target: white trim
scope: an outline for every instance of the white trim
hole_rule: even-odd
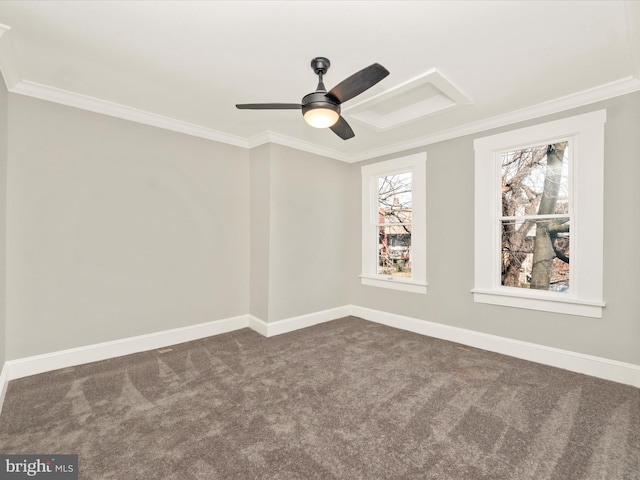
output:
[[[343,306],[268,323],[250,314],[194,325],[96,344],[6,361],[0,374],[0,413],[9,381],[16,379],[60,369],[151,350],[221,334],[245,328],[249,328],[266,337],[278,335],[348,316],[350,312],[350,305]]]
[[[9,366],[8,368],[5,362],[0,373],[0,413],[1,413],[6,393],[8,387],[9,377]]]
[[[334,320],[350,315],[350,305],[343,306],[303,315],[272,322],[265,322],[251,315],[249,326],[257,332],[267,337],[279,335]]]
[[[427,240],[426,217],[426,151],[410,155],[370,164],[361,167],[361,236],[361,283],[365,285],[423,294],[427,294],[427,269],[426,246]],[[411,256],[412,274],[411,278],[396,278],[378,274],[377,267],[378,260],[377,256],[378,234],[376,227],[379,223],[378,212],[378,181],[381,176],[412,171],[412,223]]]
[[[357,306],[351,306],[351,314],[369,321],[412,332],[458,343],[534,362],[625,384],[640,388],[640,365],[632,364],[527,342],[446,325]]]
[[[579,92],[574,93],[535,105],[492,117],[475,121],[449,129],[418,138],[361,152],[350,156],[349,164],[387,155],[394,154],[464,136],[483,132],[493,129],[502,127],[565,111],[638,91],[640,90],[640,79],[630,76],[603,85]]]
[[[427,283],[405,281],[400,277],[394,277],[390,276],[383,279],[361,275],[360,276],[362,285],[378,287],[415,293],[426,294],[428,285]]]
[[[27,376],[154,349],[242,329],[247,327],[266,337],[278,335],[349,316],[356,316],[362,319],[415,333],[458,343],[530,361],[625,384],[640,388],[640,365],[636,365],[498,336],[353,305],[345,305],[340,307],[267,323],[249,314],[216,321],[72,349],[7,361],[0,372],[0,412],[9,381]]]
[[[252,315],[249,315],[248,326],[250,328],[263,336],[268,337],[268,323]]]
[[[89,96],[76,93],[26,80],[22,80],[9,89],[10,92],[93,112],[152,126],[159,128],[244,148],[248,148],[248,140],[242,137],[221,132],[213,129],[152,113],[139,109]]]
[[[274,132],[268,131],[246,138],[230,134],[199,125],[190,123],[112,102],[29,81],[14,81],[10,92],[73,107],[167,130],[244,148],[252,148],[269,143],[276,144],[342,161],[349,162],[349,156],[338,151]]]
[[[268,323],[252,315],[245,315],[167,330],[59,351],[6,361],[0,375],[0,393],[8,381],[15,379],[46,372],[146,351],[230,332],[244,328],[249,328],[266,337],[278,335],[344,317],[349,315],[350,309],[347,305]]]
[[[266,131],[248,138],[247,142],[248,148],[253,148],[262,145],[271,143],[280,145],[309,153],[318,155],[337,160],[347,163],[351,163],[350,156],[336,150],[298,139],[271,131]]]
[[[96,98],[21,79],[21,75],[16,70],[10,38],[4,38],[0,43],[0,68],[9,92],[20,94],[107,115],[236,146],[250,148],[267,143],[274,143],[350,163],[354,163],[386,155],[394,154],[463,136],[480,132],[564,111],[640,90],[640,79],[631,76],[515,111],[476,121],[447,130],[370,150],[353,153],[342,152],[269,131],[246,138],[223,132]],[[5,25],[0,35],[11,28]]]
[[[602,310],[605,305],[603,301],[590,301],[576,298],[572,296],[564,296],[564,293],[546,292],[548,296],[536,296],[534,292],[527,290],[520,292],[513,291],[508,287],[503,287],[505,290],[490,290],[472,289],[471,291],[474,295],[474,302],[519,308],[524,308],[538,311],[542,311],[596,318],[602,318]]]
[[[633,74],[636,78],[640,78],[640,32],[638,29],[638,25],[640,25],[640,5],[637,1],[629,0],[625,0],[624,3],[625,16],[627,31],[627,39],[629,50],[629,54],[633,70]]]
[[[16,68],[13,58],[15,58],[13,44],[13,35],[3,35],[11,30],[11,26],[0,24],[0,37],[3,37],[0,42],[0,70],[6,86],[9,91],[20,81],[20,76]]]
[[[475,158],[474,267],[474,302],[598,318],[602,318],[603,300],[603,278],[604,126],[606,119],[606,109],[591,112],[479,138],[474,141]],[[499,231],[496,227],[501,210],[500,188],[501,168],[499,153],[509,149],[550,142],[557,138],[570,139],[573,152],[570,180],[576,188],[572,188],[573,212],[572,216],[571,265],[571,290],[566,293],[535,291],[502,286],[500,276],[501,249]]]
[[[27,376],[116,357],[146,351],[199,339],[248,327],[249,319],[247,315],[241,316],[147,334],[59,351],[9,361],[5,362],[6,376],[7,381]]]

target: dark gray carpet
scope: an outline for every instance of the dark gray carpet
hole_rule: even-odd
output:
[[[635,388],[417,335],[350,317],[268,339],[248,329],[174,346],[170,353],[147,352],[10,381],[0,421],[0,453],[79,453],[80,478],[89,480],[182,479],[444,479],[539,480],[640,479],[640,390]]]

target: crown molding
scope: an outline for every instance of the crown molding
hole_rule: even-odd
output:
[[[625,0],[624,5],[625,16],[627,31],[628,33],[627,38],[629,50],[630,61],[633,68],[633,75],[640,78],[640,33],[637,26],[640,25],[640,2],[629,0]]]
[[[271,131],[266,131],[248,138],[248,148],[252,148],[269,143],[276,144],[299,150],[337,160],[349,163],[353,161],[350,155],[325,147],[309,142],[298,139]]]
[[[14,82],[7,81],[7,77],[11,78],[11,68],[7,64],[5,55],[0,54],[0,67],[10,92],[44,100],[156,127],[218,142],[249,149],[265,144],[273,143],[348,163],[354,163],[417,148],[463,136],[478,133],[582,106],[640,90],[640,79],[630,76],[601,86],[575,93],[529,107],[410,140],[354,154],[346,153],[271,131],[266,131],[247,138],[218,131],[207,127],[178,120],[120,104],[56,88],[25,80]],[[4,31],[0,27],[0,36]]]
[[[382,156],[397,153],[464,136],[502,127],[587,105],[626,94],[635,92],[640,90],[640,79],[631,76],[613,82],[535,105],[522,109],[470,123],[408,141],[362,152],[351,157],[352,162],[368,160]]]
[[[222,132],[199,125],[190,123],[112,102],[29,81],[25,80],[19,82],[13,87],[9,89],[10,92],[56,103],[135,122],[197,137],[245,148],[248,148],[248,142],[246,138]]]
[[[13,51],[12,35],[3,35],[11,30],[11,26],[0,24],[0,45],[0,71],[8,90],[14,87],[19,82],[20,77],[12,60],[14,58]]]
[[[92,112],[106,115],[156,127],[201,138],[244,148],[252,148],[269,143],[273,143],[342,161],[349,162],[349,156],[335,150],[270,131],[266,131],[248,138],[229,134],[199,125],[190,123],[112,102],[29,81],[25,80],[17,82],[8,90],[12,93],[23,95]]]

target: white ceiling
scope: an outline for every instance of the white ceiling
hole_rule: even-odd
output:
[[[10,91],[246,147],[272,141],[347,161],[355,161],[558,111],[640,89],[640,2],[632,1],[124,1],[21,1],[0,1],[0,69]],[[317,130],[305,124],[299,111],[237,111],[235,103],[297,102],[316,87],[317,79],[309,64],[314,56],[327,56],[332,64],[324,80],[328,88],[376,61],[392,73],[371,89],[343,105],[343,114],[357,135],[344,142],[329,130]],[[434,102],[419,92],[442,93],[432,85],[406,90],[434,72],[464,99],[453,107],[381,128],[363,120],[368,98],[378,112],[393,114],[394,91],[401,107],[407,109],[408,98],[425,105]],[[383,98],[393,99],[381,106]]]

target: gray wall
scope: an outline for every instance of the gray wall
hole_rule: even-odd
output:
[[[12,359],[251,313],[262,320],[270,322],[351,304],[640,365],[640,297],[637,293],[640,253],[639,190],[636,184],[640,174],[640,92],[549,117],[423,147],[427,154],[428,295],[418,295],[360,285],[360,163],[352,165],[276,145],[266,145],[249,151],[9,93],[7,126],[7,90],[0,90],[0,132],[8,127],[8,153],[0,157],[0,166],[8,161],[8,182],[0,178],[0,199],[7,198],[6,230],[0,218],[0,242],[6,232],[6,339],[6,359]],[[605,312],[601,320],[473,303],[473,284],[473,240],[474,138],[542,121],[607,107],[605,178]]]
[[[351,263],[350,283],[352,304],[515,339],[640,365],[640,302],[638,274],[640,267],[640,223],[639,219],[640,191],[638,184],[640,173],[640,93],[634,93],[572,111],[431,145],[421,150],[427,151],[427,273],[429,285],[427,295],[419,295],[360,285],[357,275],[360,271],[360,167],[368,161],[353,165],[350,174],[351,193],[349,201],[354,228],[349,236]],[[470,291],[473,287],[474,250],[474,160],[473,139],[486,135],[606,107],[608,116],[605,133],[605,184],[604,295],[606,306],[602,319],[555,314],[474,303]]]
[[[270,247],[269,316],[268,321],[274,321],[342,306],[349,303],[347,287],[349,269],[346,255],[347,235],[350,230],[346,206],[349,188],[348,179],[349,165],[342,162],[272,144],[271,148]]]
[[[265,145],[251,151],[251,309],[250,313],[266,323],[342,306],[348,304],[347,286],[348,272],[345,247],[345,233],[348,229],[345,205],[348,192],[348,164],[277,145]]]
[[[0,76],[0,372],[6,358],[6,292],[5,288],[6,284],[6,200],[7,180],[6,176],[7,162],[7,135],[8,103],[8,93],[2,76]]]
[[[7,360],[247,314],[249,307],[249,151],[238,148],[9,93],[7,256]]]
[[[264,145],[251,150],[250,157],[250,272],[250,314],[266,322],[269,318],[269,278],[270,256],[271,166],[270,156],[271,152],[271,145]]]

